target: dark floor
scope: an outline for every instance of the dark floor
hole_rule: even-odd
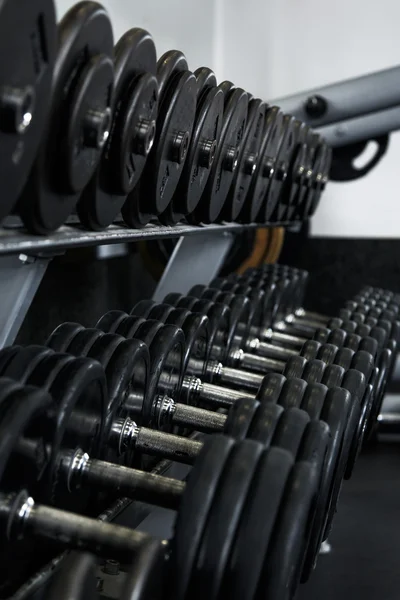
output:
[[[320,556],[316,570],[309,582],[302,587],[296,600],[399,600],[400,596],[400,444],[385,444],[381,443],[360,457],[352,480],[344,484],[330,542],[332,546],[331,553]]]

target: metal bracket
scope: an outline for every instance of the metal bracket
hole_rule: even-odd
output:
[[[186,294],[195,284],[208,284],[218,273],[233,242],[233,235],[229,232],[205,232],[201,235],[186,237],[180,237],[153,295],[153,300],[161,302],[168,293],[175,292]]]
[[[0,279],[3,283],[0,288],[0,303],[1,307],[0,322],[0,348],[11,344],[14,342],[46,270],[51,258],[38,258],[21,254],[18,256],[5,256],[0,259]]]

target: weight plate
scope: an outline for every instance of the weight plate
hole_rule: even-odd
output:
[[[6,347],[0,350],[0,376],[2,376],[8,366],[10,362],[20,351],[22,347],[15,345],[14,346]]]
[[[326,328],[318,328],[313,335],[313,339],[321,344],[328,343],[328,339],[330,332],[330,330]]]
[[[224,105],[224,96],[222,90],[214,87],[205,90],[200,86],[197,96],[197,105],[194,125],[185,163],[179,182],[172,201],[168,206],[166,212],[160,215],[160,221],[166,224],[176,224],[186,216],[195,210],[199,202],[208,180],[214,160],[221,131]]]
[[[248,439],[236,443],[227,459],[208,517],[197,556],[195,573],[193,573],[190,589],[191,593],[190,597],[195,600],[207,597],[211,600],[217,600],[228,564],[231,549],[234,545],[236,531],[239,524],[244,507],[258,463],[262,455],[263,445]]]
[[[261,222],[265,222],[264,214],[262,209],[267,192],[271,183],[276,177],[276,158],[278,148],[284,133],[283,124],[283,114],[278,107],[272,107],[267,109],[265,121],[263,127],[262,140],[256,166],[246,200],[246,205],[250,206],[247,213],[249,221],[253,222],[257,219]]]
[[[295,220],[304,220],[308,218],[308,213],[313,200],[314,188],[316,181],[317,174],[322,165],[321,159],[323,158],[319,150],[321,146],[321,137],[308,128],[307,139],[307,164],[305,176],[305,183],[296,203],[296,210],[294,216]]]
[[[287,452],[279,448],[274,447],[263,453],[256,470],[242,513],[241,519],[235,537],[235,541],[231,552],[229,564],[226,569],[221,596],[233,600],[253,600],[256,596],[256,590],[264,568],[264,564],[268,559],[268,548],[276,524],[279,520],[279,511],[293,463],[293,457]]]
[[[114,49],[114,114],[108,138],[105,144],[101,159],[94,174],[82,194],[77,205],[77,210],[80,220],[86,228],[97,230],[102,229],[111,224],[119,213],[129,193],[137,184],[143,171],[146,160],[154,140],[158,101],[158,86],[156,76],[156,49],[152,38],[148,32],[142,29],[135,28],[128,31],[119,39]]]
[[[91,348],[96,341],[98,339],[104,336],[104,332],[98,329],[85,329],[76,335],[66,350],[70,354],[74,356],[87,356]]]
[[[368,382],[371,375],[375,366],[373,357],[368,353],[364,351],[359,351],[354,354],[351,365],[351,368],[360,371],[364,376],[367,382]]]
[[[47,464],[48,457],[45,449],[48,438],[42,428],[37,431],[31,431],[32,423],[43,421],[51,402],[51,397],[43,390],[27,386],[23,388],[17,384],[13,385],[7,379],[2,379],[1,388],[2,401],[1,405],[2,411],[0,422],[0,480],[4,491],[19,489],[26,485],[33,492],[41,475]],[[24,436],[35,441],[31,452],[18,452],[19,443]]]
[[[311,360],[317,358],[317,356],[321,348],[321,344],[318,341],[314,340],[307,340],[303,345],[300,352],[300,356],[301,356],[307,360]],[[320,358],[319,355],[318,358]]]
[[[134,306],[130,312],[130,315],[135,316],[140,316],[146,318],[147,318],[150,312],[156,305],[155,301],[151,300],[141,300],[141,301],[134,305]]]
[[[327,364],[337,363],[336,358],[340,351],[337,346],[330,343],[325,343],[327,344],[322,345],[317,354],[317,359],[321,360]]]
[[[263,379],[261,384],[257,392],[257,399],[262,403],[266,402],[271,403],[278,403],[281,391],[286,381],[286,376],[274,373],[268,373]]]
[[[98,320],[95,326],[96,328],[101,330],[107,333],[114,333],[120,323],[127,317],[127,313],[120,311],[114,310],[106,313]]]
[[[134,313],[132,310],[131,314],[137,316],[141,316],[149,319],[156,320],[163,322],[166,322],[167,318],[175,311],[174,307],[167,304],[154,304],[148,312],[144,307],[144,311],[137,314],[136,307]],[[189,311],[186,312],[189,314]]]
[[[326,523],[331,494],[334,485],[341,485],[343,471],[339,468],[342,460],[347,457],[342,456],[342,446],[346,429],[347,419],[351,409],[352,398],[349,392],[339,388],[327,392],[320,419],[329,426],[330,435],[320,489],[320,494],[313,526],[309,541],[302,573],[302,582],[307,581],[315,565],[319,552]]]
[[[293,406],[285,410],[276,428],[272,442],[272,446],[277,446],[290,452],[293,456],[296,459],[299,448],[308,423],[310,422],[310,418],[306,412]]]
[[[171,541],[170,568],[170,597],[179,600],[186,600],[189,586],[191,582],[193,572],[196,567],[196,562],[198,551],[208,519],[209,513],[214,504],[220,481],[225,471],[225,466],[235,444],[233,439],[220,435],[214,435],[207,438],[188,476],[174,527],[174,535]]]
[[[262,214],[265,222],[272,221],[279,221],[285,212],[285,207],[280,205],[280,199],[283,192],[283,188],[289,176],[289,170],[290,164],[294,157],[296,140],[295,138],[296,126],[295,118],[288,115],[284,115],[282,121],[280,135],[276,142],[275,148],[274,159],[272,163],[271,184],[274,184],[268,186],[263,199]]]
[[[246,122],[248,107],[248,96],[244,90],[238,88],[232,90],[225,99],[221,131],[209,177],[201,198],[194,211],[188,217],[189,222],[193,224],[206,223],[211,223],[217,220],[222,210],[228,194],[238,162]],[[217,89],[223,89],[222,83]]]
[[[316,466],[308,462],[299,462],[294,464],[286,486],[279,513],[279,517],[276,522],[272,538],[269,546],[259,587],[260,595],[271,600],[293,597],[299,581],[304,554],[310,530],[309,526],[314,517],[315,509],[315,499],[319,483],[319,474]]]
[[[238,220],[245,223],[250,223],[254,221],[258,211],[256,206],[246,200],[252,181],[253,176],[255,175],[259,153],[264,136],[265,117],[267,109],[266,103],[259,99],[252,98],[249,102],[248,107],[248,114],[239,156],[237,168],[235,170],[232,183],[226,200],[220,215],[221,219],[230,222]]]
[[[303,220],[309,218],[313,205],[317,206],[319,201],[317,196],[318,192],[318,186],[322,186],[320,182],[322,177],[321,175],[322,171],[325,167],[326,153],[326,146],[322,139],[314,133],[313,147],[315,143],[313,158],[313,161],[311,171],[311,179],[300,215]]]
[[[272,439],[277,425],[284,411],[283,406],[269,402],[260,403],[247,432],[247,437],[263,444],[265,448],[269,448],[272,442]]]
[[[80,194],[94,173],[110,129],[114,71],[112,59],[113,47],[112,27],[105,9],[96,3],[87,1],[77,4],[68,11],[59,24],[58,39],[59,43],[52,84],[51,107],[47,125],[33,169],[18,203],[18,211],[26,227],[35,233],[47,234],[61,226],[74,209]]]
[[[248,430],[259,407],[260,403],[255,400],[242,398],[234,402],[228,413],[224,426],[224,434],[238,440],[242,440],[246,438],[248,433]]]
[[[21,383],[25,383],[29,382],[29,379],[36,366],[48,356],[52,354],[52,350],[48,348],[36,345],[31,345],[33,346],[21,347],[9,362],[6,368],[2,369],[5,376]]]
[[[344,346],[349,347],[348,342],[350,336],[345,330],[337,329],[330,331],[326,329],[325,330],[328,334],[327,338],[326,343],[332,344],[340,348]]]
[[[1,117],[0,142],[0,176],[3,183],[3,191],[0,212],[0,221],[11,212],[27,179],[43,134],[50,106],[52,76],[56,50],[56,32],[54,0],[41,0],[27,3],[20,0],[5,0],[1,3],[0,14],[1,33],[0,53],[3,58],[0,79],[0,113]]]
[[[323,159],[321,160],[322,166],[320,170],[317,175],[316,180],[314,184],[314,192],[312,202],[310,206],[308,214],[308,218],[312,217],[315,213],[320,201],[321,196],[324,190],[329,179],[329,175],[332,162],[332,149],[324,143],[323,146]]]
[[[378,347],[377,340],[372,337],[366,337],[361,339],[360,344],[358,349],[366,352],[370,354],[375,358],[376,358],[378,351]],[[380,348],[378,352],[381,352]]]
[[[185,309],[174,309],[165,322],[182,328],[185,338],[185,346],[182,370],[182,377],[191,373],[190,359],[196,359],[202,363],[201,376],[206,372],[207,364],[203,357],[207,356],[209,339],[209,323],[206,315],[191,313]]]
[[[136,336],[136,333],[140,327],[141,327],[146,323],[146,319],[138,317],[134,317],[127,315],[119,324],[115,331],[117,334],[127,338],[131,338]]]
[[[47,340],[45,345],[50,348],[57,352],[65,352],[68,347],[72,341],[79,332],[84,330],[84,328],[81,324],[69,322],[65,322],[58,326],[51,334]]]
[[[303,410],[309,415],[311,420],[318,419],[320,418],[320,415],[324,405],[325,400],[328,390],[326,386],[322,384],[318,383],[310,384],[308,383],[301,402],[298,406]]]
[[[343,377],[346,372],[343,368],[337,365],[327,365],[324,372],[322,377],[321,382],[329,388],[340,387],[342,383]]]
[[[78,600],[99,600],[100,596],[97,591],[96,564],[96,558],[92,554],[73,552],[63,559],[61,566],[52,577],[50,586],[46,593],[47,600]]]
[[[308,383],[325,383],[323,380],[325,373],[327,365],[322,360],[314,359],[310,361],[305,361],[303,371],[301,375],[298,375]]]
[[[106,385],[104,370],[98,362],[84,357],[77,358],[62,354],[55,353],[42,360],[29,378],[29,383],[40,386],[49,391],[53,399],[54,413],[52,417],[52,422],[47,425],[51,428],[52,438],[50,464],[40,490],[43,500],[54,503],[61,508],[65,507],[82,509],[82,502],[88,507],[88,497],[92,494],[90,490],[71,496],[65,495],[65,489],[58,490],[57,470],[59,466],[59,455],[61,449],[74,449],[78,447],[93,457],[97,457],[102,447],[103,440],[107,398]]]
[[[165,211],[170,203],[179,182],[187,155],[195,119],[197,88],[196,80],[193,74],[187,70],[187,63],[182,53],[175,51],[169,51],[160,58],[157,64],[157,76],[159,88],[159,105],[154,142],[146,163],[140,182],[140,190],[137,186],[123,207],[123,216],[126,223],[132,227],[140,227]]]
[[[161,600],[164,598],[165,584],[165,548],[161,540],[151,539],[142,543],[137,554],[135,554],[134,565],[128,569],[120,597],[120,600]]]
[[[304,368],[305,368],[308,363],[306,359],[300,356],[292,356],[287,360],[283,373],[283,375],[288,378],[302,378]]]
[[[307,383],[303,379],[297,378],[290,378],[285,381],[280,393],[278,402],[286,409],[293,407],[299,407],[302,401],[303,396],[307,388]]]

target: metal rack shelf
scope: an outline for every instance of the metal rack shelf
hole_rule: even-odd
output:
[[[197,235],[211,232],[220,233],[226,231],[238,231],[248,228],[255,228],[261,226],[256,224],[244,225],[233,223],[228,223],[221,225],[215,225],[193,226],[184,224],[172,226],[166,226],[150,224],[139,230],[135,229],[130,229],[122,225],[116,224],[109,226],[106,230],[96,232],[84,230],[78,225],[65,225],[56,232],[46,237],[41,237],[30,234],[19,228],[7,228],[0,230],[0,255],[18,254],[23,253],[29,255],[44,255],[73,248],[132,242],[162,238],[172,238]],[[288,225],[275,223],[272,226],[283,226]]]

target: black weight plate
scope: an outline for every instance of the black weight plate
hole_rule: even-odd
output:
[[[143,169],[155,135],[155,120],[157,115],[158,89],[156,77],[156,51],[154,43],[149,33],[143,29],[135,28],[125,32],[114,47],[114,99],[113,120],[101,159],[94,174],[82,194],[77,205],[77,210],[80,220],[86,228],[97,230],[102,229],[111,224],[120,211],[128,194],[138,182]],[[151,75],[146,79],[140,76],[144,74]]]
[[[207,438],[188,476],[183,496],[181,501],[174,528],[174,534],[171,544],[170,567],[170,597],[179,600],[186,600],[196,562],[199,547],[208,518],[210,510],[214,505],[216,495],[219,490],[219,484],[225,470],[225,466],[235,444],[233,439],[220,435],[215,435]]]
[[[318,171],[322,165],[321,156],[319,149],[321,145],[321,140],[320,136],[309,129],[307,135],[307,170],[305,180],[305,184],[302,191],[299,196],[294,217],[298,220],[304,220],[307,218],[310,206],[312,202],[315,184]]]
[[[339,351],[336,345],[329,343],[327,343],[322,345],[316,357],[317,359],[321,360],[327,364],[330,364],[337,361],[335,359]]]
[[[172,201],[168,206],[166,212],[160,215],[160,221],[167,224],[175,224],[196,209],[207,183],[209,177],[219,141],[222,125],[224,105],[224,96],[222,90],[215,88],[210,88],[198,97],[195,121],[183,171]]]
[[[47,346],[57,352],[65,352],[71,342],[80,331],[84,330],[84,328],[81,324],[77,323],[70,322],[66,322],[58,326],[50,335],[46,342],[46,346]]]
[[[340,461],[347,460],[346,455],[341,458],[342,452],[342,444],[346,430],[347,418],[351,409],[352,398],[349,392],[340,388],[336,388],[327,392],[321,416],[321,420],[325,422],[330,428],[330,438],[323,473],[323,477],[320,488],[320,494],[312,532],[309,542],[302,574],[302,582],[307,581],[315,565],[325,528],[331,494],[334,485],[340,485],[343,473],[340,467]]]
[[[242,513],[231,555],[229,564],[226,569],[221,597],[229,598],[233,600],[254,600],[259,581],[264,568],[264,562],[268,554],[268,547],[276,524],[279,520],[279,511],[288,479],[293,463],[293,458],[291,454],[279,448],[274,447],[264,452],[257,467]]]
[[[365,376],[367,383],[371,375],[375,366],[374,362],[374,358],[367,352],[360,350],[354,354],[351,364],[351,368],[359,371]]]
[[[352,367],[351,366],[351,365],[355,352],[349,348],[344,347],[346,348],[343,348],[339,349],[333,362],[346,370]]]
[[[13,356],[12,360],[10,360],[7,366],[3,371],[4,375],[21,383],[28,383],[31,375],[37,365],[47,357],[53,353],[51,349],[45,347],[32,345],[30,346],[20,348],[19,352]]]
[[[305,361],[304,368],[302,374],[298,376],[304,379],[308,383],[325,383],[323,379],[327,365],[322,360],[314,359],[310,361]]]
[[[190,589],[193,600],[208,598],[214,600],[218,598],[229,559],[231,549],[234,545],[236,532],[251,484],[253,477],[257,470],[257,465],[262,455],[263,445],[248,439],[236,443],[227,459],[208,517],[203,533],[196,561],[196,570],[192,577]]]
[[[166,393],[175,398],[180,392],[182,385],[182,370],[185,341],[182,330],[172,325],[164,325],[159,330],[152,340],[150,344],[148,344],[150,353],[150,366],[148,384],[148,391],[143,406],[143,425],[151,427],[156,418],[153,412],[153,404],[158,394],[162,395]],[[146,342],[144,338],[139,329],[137,337]]]
[[[286,486],[277,521],[264,563],[264,568],[259,587],[261,597],[276,600],[284,598],[292,598],[295,593],[300,576],[304,553],[315,509],[315,498],[318,490],[319,478],[318,468],[313,464],[306,461],[295,463]]]
[[[98,329],[86,329],[83,331],[78,333],[72,341],[66,350],[70,354],[77,356],[87,356],[90,350],[97,339],[101,338],[105,335],[104,332]]]
[[[145,317],[149,319],[157,320],[162,322],[166,322],[170,314],[174,312],[174,307],[166,304],[157,304],[152,307],[148,314],[136,315],[134,316],[141,316]],[[132,312],[131,314],[136,314]]]
[[[100,600],[100,596],[97,590],[96,565],[96,558],[92,554],[73,552],[63,559],[61,566],[53,576],[49,587],[46,591],[46,600]]]
[[[361,339],[358,349],[366,352],[370,354],[375,358],[376,358],[378,351],[378,344],[376,338],[375,340],[372,336],[370,337],[366,337]],[[382,350],[379,350],[379,354],[380,352]]]
[[[238,158],[243,140],[248,108],[248,97],[245,91],[239,88],[232,90],[225,102],[221,131],[214,159],[207,182],[201,198],[195,210],[187,217],[192,224],[199,224],[200,222],[209,223],[216,221],[222,210],[228,194],[238,162]],[[217,88],[221,89],[222,84]]]
[[[15,345],[14,346],[6,347],[0,350],[0,376],[2,376],[5,370],[12,359],[18,354],[22,347]]]
[[[62,224],[74,209],[80,194],[92,176],[98,163],[110,126],[114,71],[112,59],[113,47],[112,27],[108,15],[102,6],[94,2],[85,1],[74,6],[68,11],[59,24],[59,43],[52,86],[51,109],[45,134],[30,176],[18,203],[18,211],[25,225],[33,232],[45,234],[55,230]]]
[[[116,333],[125,337],[129,336],[122,333],[122,330],[129,326],[130,330],[135,332],[129,337],[134,337],[143,340],[148,346],[153,340],[156,335],[164,326],[163,322],[152,320],[147,320],[140,317],[134,317],[128,316],[124,322],[117,329]]]
[[[313,339],[321,344],[328,343],[329,339],[330,330],[326,328],[318,328],[313,335]]]
[[[214,72],[210,69],[206,67],[199,67],[194,73],[196,77],[198,89],[198,95],[199,97],[205,92],[209,89],[217,86],[217,81]]]
[[[147,394],[147,385],[150,359],[147,347],[143,342],[135,339],[126,339],[114,334],[105,334],[103,338],[99,339],[93,346],[90,352],[90,357],[100,362],[105,370],[108,394],[105,424],[105,436],[107,440],[115,419],[120,417],[124,418],[128,416],[137,422],[141,422],[144,400]],[[132,465],[135,457],[135,446],[124,448],[108,443],[102,449],[102,455],[105,460],[112,462],[119,462],[123,461],[128,465]]]
[[[321,196],[324,190],[329,179],[329,175],[332,162],[332,149],[324,143],[323,145],[323,158],[321,161],[322,166],[320,171],[318,172],[316,180],[313,186],[314,192],[312,202],[310,206],[309,211],[307,216],[310,217],[314,215],[317,208],[319,204]]]
[[[65,489],[58,489],[58,482],[57,471],[59,464],[59,454],[61,449],[80,448],[91,456],[98,457],[102,448],[107,405],[107,392],[104,371],[100,364],[96,361],[83,357],[76,358],[56,353],[45,359],[38,365],[30,378],[29,383],[38,384],[49,390],[54,402],[54,412],[51,425],[52,431],[51,456],[49,467],[46,473],[46,479],[40,489],[44,499],[61,507],[82,508],[80,504],[83,500],[86,506],[91,493],[90,489],[81,494],[74,494],[71,498],[65,495]]]
[[[345,330],[337,329],[330,331],[326,329],[325,330],[328,334],[327,338],[326,343],[332,344],[340,348],[344,346],[348,347],[348,341],[349,335]]]
[[[323,408],[328,389],[325,385],[318,383],[311,384],[307,384],[307,387],[304,393],[303,398],[299,407],[303,410],[309,414],[311,420],[318,419],[320,418],[320,414]]]
[[[252,423],[254,417],[260,407],[260,403],[255,400],[242,398],[236,401],[229,410],[224,426],[224,434],[241,441],[247,437],[249,427]]]
[[[247,437],[263,444],[265,448],[269,448],[272,442],[273,436],[279,420],[284,412],[283,406],[270,402],[261,402],[259,406],[248,429]]]
[[[149,313],[156,304],[156,302],[152,300],[142,300],[135,304],[134,306],[130,312],[130,315],[137,316],[139,316],[147,318],[149,314]]]
[[[248,115],[243,137],[243,141],[238,159],[238,165],[235,171],[231,187],[221,213],[220,218],[226,221],[231,222],[237,220],[246,223],[253,222],[258,212],[253,213],[256,208],[251,202],[246,201],[252,180],[256,170],[259,152],[264,138],[264,129],[267,106],[262,100],[253,98],[249,101],[248,110]]]
[[[301,215],[302,219],[308,218],[311,214],[312,207],[317,205],[319,201],[318,195],[321,182],[323,169],[325,168],[326,154],[326,146],[324,142],[320,140],[315,150],[312,169],[311,183],[304,201],[304,206]]]
[[[135,337],[137,330],[141,327],[146,323],[146,319],[138,317],[134,317],[127,315],[119,324],[115,331],[115,333],[124,337],[129,338]]]
[[[355,352],[358,350],[360,342],[362,338],[358,335],[354,333],[347,333],[346,339],[344,344],[342,345],[345,347]],[[340,331],[342,330],[338,330],[336,331]]]
[[[322,377],[321,382],[329,388],[340,387],[345,373],[346,373],[345,369],[344,369],[338,365],[327,365]]]
[[[165,548],[161,540],[151,539],[143,543],[135,556],[133,565],[126,574],[125,580],[119,600],[162,600],[165,596]]]
[[[208,316],[195,313],[191,313],[185,309],[175,309],[166,321],[167,324],[173,324],[182,328],[185,338],[185,346],[183,363],[182,368],[182,376],[191,372],[189,363],[191,358],[200,360],[203,364],[201,375],[206,371],[207,364],[204,358],[207,354],[208,350],[209,332]]]
[[[290,452],[296,460],[298,451],[302,441],[303,435],[310,420],[309,415],[304,411],[293,406],[286,409],[280,419],[275,431],[272,441],[272,446],[277,446]]]
[[[304,369],[308,363],[306,359],[300,356],[294,356],[289,358],[286,364],[283,372],[284,376],[290,378],[295,377],[301,378],[303,374]]]
[[[286,377],[282,375],[274,373],[269,373],[264,377],[262,382],[257,392],[257,400],[263,403],[268,402],[277,403],[282,389],[286,381]]]
[[[281,127],[281,133],[275,149],[271,182],[266,191],[262,208],[262,215],[265,222],[272,221],[279,221],[285,213],[286,207],[280,204],[280,199],[285,188],[290,183],[289,168],[295,156],[296,144],[297,140],[295,135],[296,131],[296,122],[293,116],[284,115]]]
[[[185,65],[176,55],[176,50],[164,54],[157,63],[157,75],[159,86],[159,106],[154,143],[146,163],[140,182],[140,189],[136,188],[124,206],[124,221],[132,227],[145,225],[151,218],[159,215],[166,210],[177,187],[185,162],[194,124],[196,107],[197,89],[196,79],[192,73],[186,70]]]
[[[279,396],[278,403],[286,409],[293,407],[299,407],[302,401],[303,396],[307,388],[307,383],[303,379],[297,378],[288,378],[285,382],[282,388]]]
[[[319,341],[313,340],[308,340],[308,341],[304,343],[302,347],[299,355],[307,360],[311,360],[317,358],[317,356],[321,348],[321,343],[320,345]],[[319,355],[318,358],[320,358]]]
[[[304,126],[299,140],[300,144],[303,144],[304,154],[304,162],[298,161],[297,177],[298,185],[297,193],[293,196],[292,208],[289,207],[289,215],[291,220],[303,220],[307,210],[307,196],[310,189],[312,189],[312,170],[314,159],[315,148],[314,147],[314,141],[315,135],[309,126]],[[299,155],[301,155],[301,151],[300,149]]]
[[[106,313],[98,320],[95,326],[96,328],[101,330],[107,333],[114,333],[118,326],[120,322],[121,322],[127,317],[127,313],[120,311],[114,310]]]
[[[378,374],[378,369],[375,369],[371,377],[370,383],[366,387],[361,404],[361,411],[356,432],[353,438],[353,442],[350,449],[345,476],[346,479],[350,479],[357,459],[361,450],[365,436],[367,432],[370,419],[373,413],[374,403],[374,387]]]
[[[8,386],[8,380],[3,380],[1,396],[3,400],[1,404],[2,412],[0,422],[0,479],[2,483],[2,490],[19,489],[21,485],[25,485],[32,489],[36,484],[47,461],[45,446],[48,439],[42,431],[32,437],[36,441],[35,448],[30,456],[18,453],[18,442],[36,419],[40,421],[45,416],[45,412],[51,404],[51,396],[44,391],[30,386],[21,387],[17,384]]]
[[[43,133],[48,115],[51,95],[51,85],[56,49],[56,35],[55,10],[53,0],[40,0],[36,2],[24,2],[20,0],[6,0],[1,3],[0,14],[1,33],[0,54],[3,58],[1,68],[0,86],[1,90],[0,176],[3,183],[3,191],[0,212],[0,221],[10,213],[27,179]]]
[[[265,120],[263,124],[262,139],[259,149],[258,158],[254,172],[252,177],[245,204],[247,208],[239,218],[241,221],[254,222],[258,216],[270,182],[274,176],[275,161],[276,153],[282,135],[283,119],[283,114],[278,107],[273,107],[267,109]],[[262,217],[261,221],[265,221]]]

